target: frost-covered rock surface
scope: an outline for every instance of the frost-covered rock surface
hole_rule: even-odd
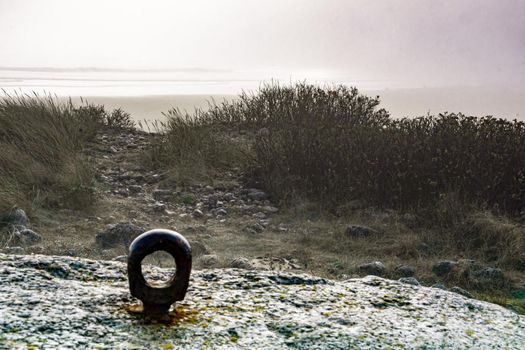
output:
[[[279,349],[286,348],[323,349],[374,349],[403,348],[440,349],[444,348],[501,349],[525,349],[525,318],[499,306],[466,298],[460,295],[434,288],[415,286],[371,276],[365,278],[336,282],[299,274],[229,269],[197,271],[193,273],[186,300],[178,304],[172,313],[172,321],[170,325],[146,323],[140,316],[128,312],[130,305],[138,303],[129,296],[125,263],[52,256],[17,256],[0,254],[0,348],[59,348],[232,349]],[[164,270],[152,270],[158,275],[168,275]]]

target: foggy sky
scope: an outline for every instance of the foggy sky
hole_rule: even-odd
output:
[[[84,0],[76,1],[0,0],[0,67],[44,67],[48,69],[72,69],[77,68],[155,70],[167,69],[198,75],[219,73],[223,76],[252,79],[288,78],[333,81],[358,81],[369,80],[384,81],[386,86],[395,85],[415,87],[455,85],[493,85],[517,88],[525,87],[525,0],[463,1],[412,0],[402,1],[387,0],[377,1],[313,0],[309,1],[277,0],[254,1],[250,0],[170,1],[104,1]]]

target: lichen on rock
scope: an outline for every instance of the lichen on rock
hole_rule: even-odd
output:
[[[373,276],[337,282],[295,273],[230,269],[201,270],[193,273],[186,299],[173,308],[171,324],[152,324],[130,311],[137,302],[130,296],[127,284],[125,264],[113,261],[101,261],[55,256],[16,256],[0,254],[0,348],[59,348],[99,348],[254,349],[282,349],[290,347],[309,349],[444,348],[506,349],[525,349],[525,317],[497,305],[466,298],[460,295],[435,288],[410,285]],[[159,269],[155,273],[167,275],[166,271]]]

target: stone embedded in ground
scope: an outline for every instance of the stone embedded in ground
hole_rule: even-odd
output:
[[[385,271],[385,267],[383,263],[379,261],[374,261],[376,262],[366,263],[359,266],[358,267],[359,272],[363,274],[370,275],[381,276],[383,275]]]
[[[204,217],[204,213],[200,210],[199,209],[195,209],[192,214],[193,218],[198,219]]]
[[[28,223],[28,219],[27,215],[23,209],[19,208],[15,208],[5,213],[0,214],[0,227],[7,226],[19,226],[26,227]]]
[[[160,189],[155,189],[152,193],[152,197],[157,201],[161,201],[165,202],[170,200],[173,194],[173,192],[172,190]]]
[[[377,231],[372,229],[368,227],[355,225],[349,225],[346,229],[345,234],[350,237],[367,237],[374,234],[377,234]]]
[[[42,236],[31,229],[25,228],[22,229],[18,231],[15,231],[16,243],[14,244],[20,244],[24,246],[28,246],[36,244],[42,241]]]
[[[412,277],[403,277],[399,279],[399,282],[412,285],[419,286],[420,284],[418,280],[416,278]]]
[[[280,210],[276,207],[272,206],[263,206],[261,209],[264,213],[269,214],[274,214],[278,212]]]
[[[218,259],[217,255],[213,254],[207,254],[200,256],[199,261],[202,266],[206,268],[210,268],[217,267],[219,263],[219,259]]]
[[[450,288],[450,291],[464,296],[468,298],[472,298],[473,297],[472,294],[464,289],[457,286],[453,286],[455,287]]]
[[[441,283],[436,283],[434,284],[430,287],[444,290],[447,290],[446,286]]]
[[[103,231],[97,234],[95,238],[98,245],[105,249],[114,247],[118,245],[124,245],[128,247],[135,237],[147,231],[143,228],[128,222],[118,223],[119,224],[110,225]]]
[[[247,194],[247,197],[255,201],[262,201],[269,198],[269,195],[263,191],[256,189],[250,189]]]
[[[402,266],[397,266],[394,271],[398,276],[405,277],[413,277],[415,274],[415,269],[412,267],[404,265],[400,265]]]
[[[300,274],[229,269],[193,271],[185,301],[176,304],[172,312],[172,325],[149,324],[139,316],[128,311],[138,301],[130,297],[126,275],[126,264],[109,261],[97,261],[55,256],[12,256],[0,254],[0,348],[75,348],[192,349],[399,349],[525,349],[525,317],[497,305],[466,298],[460,295],[437,289],[405,284],[372,276],[338,282]],[[161,277],[168,278],[172,272],[167,269],[151,268]]]
[[[154,211],[152,212],[163,213],[165,212],[167,208],[166,204],[160,202],[156,202],[148,206]]]
[[[218,216],[227,216],[227,212],[226,210],[221,208],[222,209],[218,209],[215,214]]]
[[[247,258],[241,257],[237,258],[236,258],[230,263],[230,267],[233,268],[240,269],[244,269],[249,270],[254,269],[254,267]]]
[[[246,228],[248,232],[253,233],[262,233],[265,229],[265,228],[262,224],[258,223],[255,223],[251,224]]]
[[[454,261],[444,260],[445,261],[440,261],[435,264],[432,268],[433,273],[440,277],[444,276],[451,272],[458,264],[458,263]]]
[[[122,255],[118,256],[114,258],[113,257],[113,261],[123,262],[127,262],[127,255]]]

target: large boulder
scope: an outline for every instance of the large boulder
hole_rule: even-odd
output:
[[[112,261],[97,261],[55,256],[16,256],[0,254],[0,348],[13,349],[44,348],[223,349],[442,349],[525,349],[525,317],[497,305],[472,299],[439,289],[406,284],[373,276],[337,282],[302,274],[268,271],[229,269],[193,271],[186,299],[176,304],[171,313],[171,323],[167,325],[147,323],[141,316],[128,312],[139,302],[130,296],[126,274],[126,264]],[[167,279],[171,276],[172,270],[152,268],[155,273]]]

